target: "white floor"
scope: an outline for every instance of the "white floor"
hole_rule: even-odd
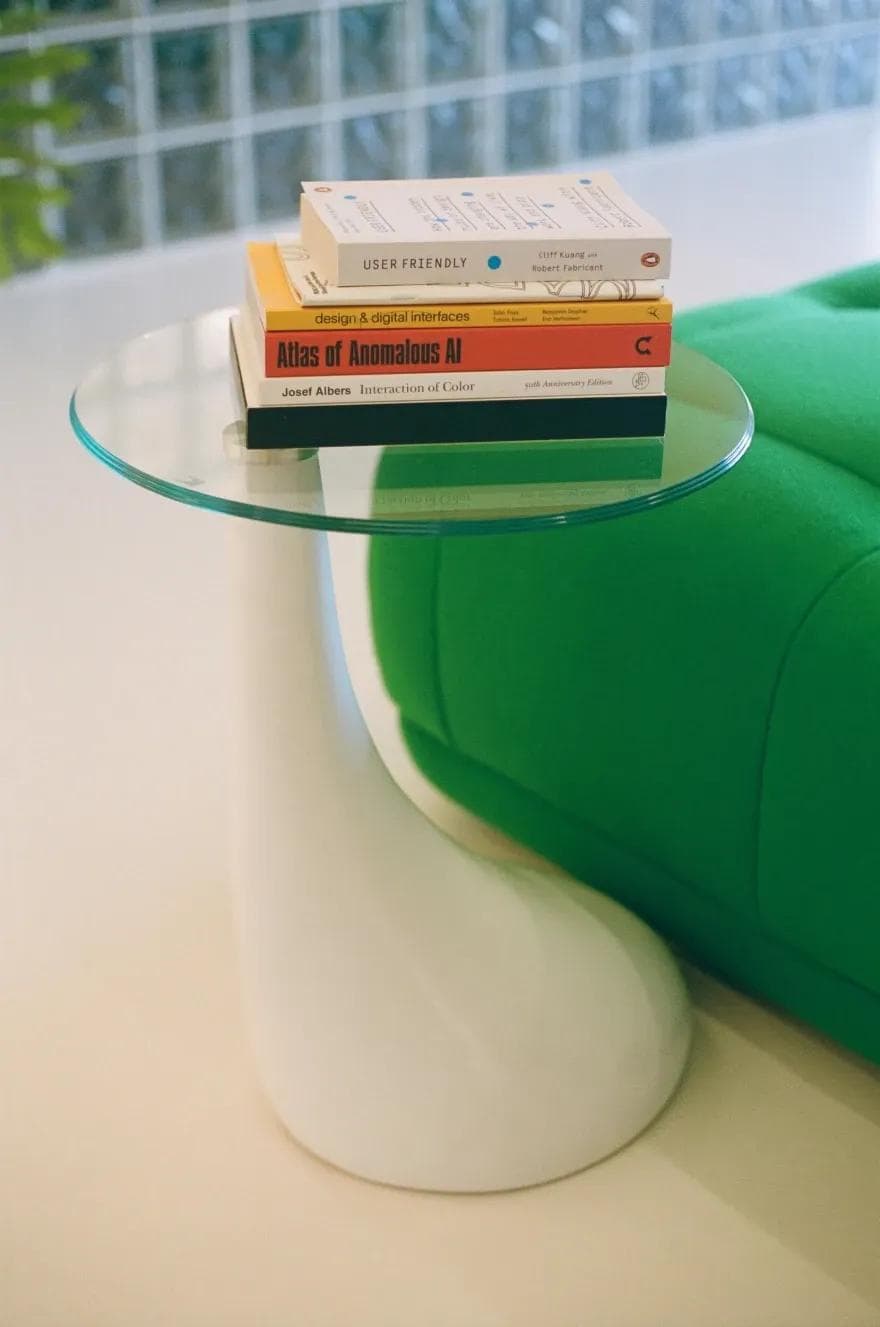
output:
[[[55,272],[0,289],[0,427],[5,465],[0,491],[0,727],[4,748],[0,777],[0,1327],[255,1327],[369,1327],[880,1327],[880,1073],[818,1037],[701,976],[690,974],[699,1015],[695,1056],[683,1088],[662,1118],[627,1150],[575,1178],[524,1193],[467,1199],[397,1192],[352,1180],[304,1154],[278,1127],[255,1086],[241,1022],[223,854],[223,555],[221,519],[156,499],[106,471],[76,446],[66,423],[66,397],[81,372],[122,337],[240,296],[240,241],[223,241]],[[880,255],[880,126],[858,114],[772,134],[692,146],[618,165],[618,175],[670,224],[677,244],[673,296],[681,306],[766,289]],[[361,538],[333,547],[350,664],[382,752],[414,797],[454,832],[507,849],[423,787],[399,750],[365,636]]]

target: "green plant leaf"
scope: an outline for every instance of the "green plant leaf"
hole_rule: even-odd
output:
[[[0,179],[3,178],[3,166],[11,173],[16,173],[25,168],[31,171],[41,171],[50,170],[59,175],[70,174],[76,167],[64,163],[60,163],[45,154],[36,153],[15,143],[5,143],[0,139]]]
[[[68,175],[71,169],[31,149],[27,141],[29,129],[37,125],[49,125],[60,131],[74,126],[82,110],[64,95],[57,83],[89,62],[84,51],[76,47],[47,44],[40,38],[0,55],[0,280],[10,275],[18,266],[39,263],[62,252],[60,244],[46,229],[43,210],[50,206],[61,206],[69,200],[69,193],[58,181],[59,175]],[[32,0],[0,0],[0,38],[32,33],[42,28],[43,16]],[[32,101],[33,83],[38,80],[55,85],[47,103]]]
[[[69,103],[59,101],[54,103],[42,104],[24,102],[0,103],[0,132],[32,126],[36,124],[47,123],[63,128],[71,127],[79,117],[80,112],[79,108]]]
[[[7,88],[29,83],[39,78],[55,78],[82,68],[88,62],[85,54],[80,48],[55,46],[36,50],[29,50],[0,55],[0,95]]]
[[[7,177],[0,181],[0,208],[19,208],[23,205],[38,209],[44,205],[60,205],[69,199],[69,192],[58,186],[44,185],[35,180],[23,177]]]
[[[22,257],[31,260],[42,260],[56,256],[62,252],[62,245],[39,224],[33,223],[18,226],[15,237],[16,246]]]

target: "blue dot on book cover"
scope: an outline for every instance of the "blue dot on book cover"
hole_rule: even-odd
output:
[[[496,255],[491,255],[487,261],[487,266],[493,270],[497,270],[501,265],[501,258]]]

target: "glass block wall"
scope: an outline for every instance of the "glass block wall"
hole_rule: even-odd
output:
[[[528,171],[658,144],[877,102],[880,0],[382,0],[202,0],[40,0],[49,22],[39,37],[0,40],[0,58],[28,41],[77,44],[89,54],[88,66],[64,79],[63,92],[83,108],[77,127],[55,137],[49,128],[34,131],[35,145],[74,166],[71,203],[47,218],[73,256],[130,248],[260,223],[291,224],[302,178],[449,175]],[[35,84],[33,98],[48,94]]]

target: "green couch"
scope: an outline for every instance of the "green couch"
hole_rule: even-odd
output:
[[[752,398],[758,429],[751,449],[734,471],[695,495],[626,519],[538,533],[445,538],[375,538],[371,546],[370,579],[375,638],[383,673],[415,762],[435,783],[473,811],[643,916],[700,965],[791,1012],[865,1055],[880,1059],[880,264],[831,277],[784,293],[678,315],[675,336],[728,368]]]

